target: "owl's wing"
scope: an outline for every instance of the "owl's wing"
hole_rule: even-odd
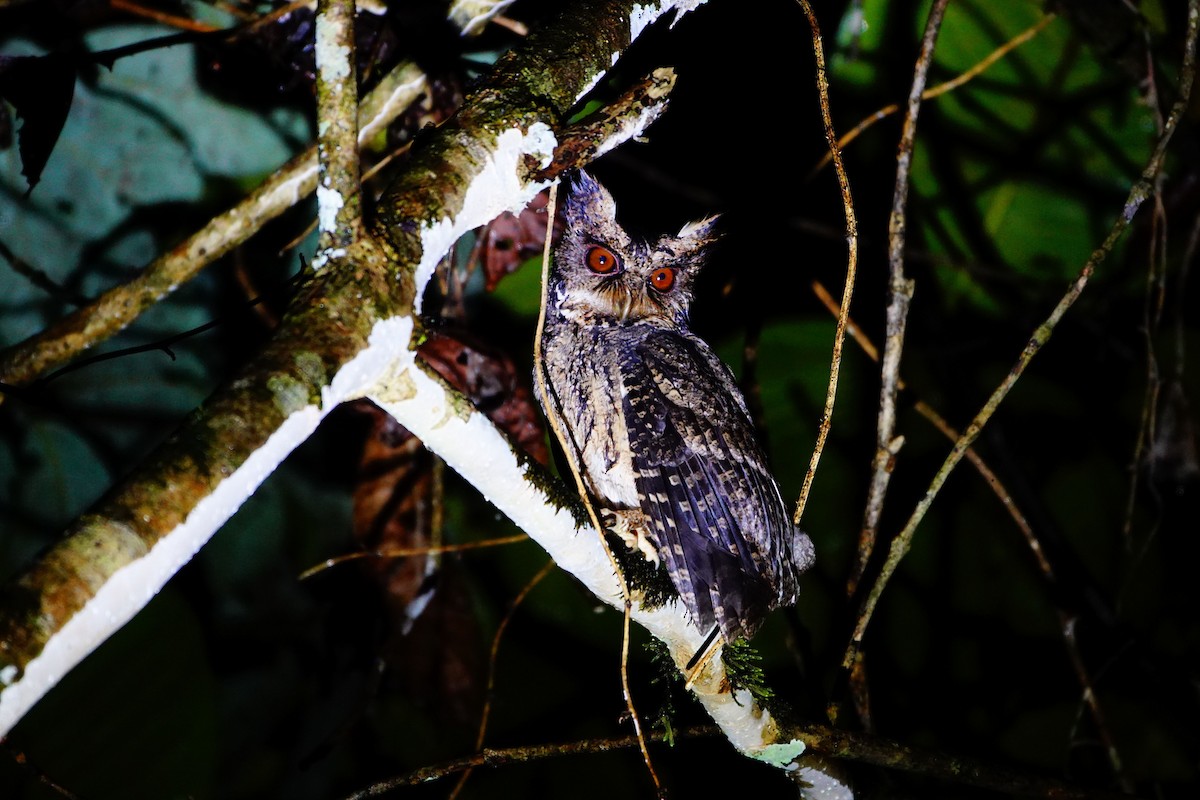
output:
[[[650,333],[622,359],[621,370],[625,388],[623,403],[641,509],[657,540],[659,553],[695,623],[704,631],[718,624],[726,641],[753,634],[771,607],[795,600],[796,568],[792,561],[793,526],[756,439],[749,415],[731,374],[704,342],[688,334],[661,330]]]

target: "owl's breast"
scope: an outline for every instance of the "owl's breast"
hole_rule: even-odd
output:
[[[621,377],[621,349],[626,346],[618,326],[602,325],[583,326],[561,320],[555,323],[548,320],[543,341],[543,362],[552,391],[561,411],[560,421],[569,437],[574,452],[569,455],[580,470],[592,494],[610,508],[636,508],[639,502],[629,444],[629,435],[622,411],[622,398],[626,390]]]

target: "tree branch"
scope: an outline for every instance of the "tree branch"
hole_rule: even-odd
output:
[[[357,141],[357,77],[354,34],[355,0],[318,0],[316,26],[317,99],[319,182],[317,189],[319,229],[318,256],[314,263],[334,256],[359,238],[362,230],[359,164]]]
[[[895,437],[895,405],[899,379],[899,369],[909,305],[914,291],[914,283],[904,273],[906,209],[909,186],[909,175],[915,140],[917,119],[937,36],[948,0],[937,0],[929,12],[921,49],[916,64],[897,156],[897,167],[891,214],[889,220],[889,301],[886,314],[886,336],[881,368],[880,402],[877,423],[876,452],[856,558],[848,583],[848,594],[854,595],[874,547],[878,524],[895,457],[903,442],[902,437]]]

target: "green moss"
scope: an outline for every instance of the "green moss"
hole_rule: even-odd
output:
[[[751,694],[757,704],[768,709],[775,703],[774,692],[765,682],[765,677],[761,664],[762,657],[746,639],[739,639],[724,646],[722,650],[722,659],[729,682],[734,691],[745,689]]]
[[[661,640],[652,637],[645,643],[652,669],[650,680],[652,686],[661,693],[658,710],[652,721],[653,728],[663,730],[667,745],[674,746],[674,720],[677,716],[677,700],[683,690],[683,679],[675,664],[668,648]]]
[[[619,566],[631,592],[640,595],[639,602],[644,609],[655,609],[678,597],[678,593],[665,567],[660,563],[656,565],[647,560],[641,552],[631,550],[620,537],[606,530],[606,539],[610,549]]]
[[[526,479],[546,497],[549,503],[558,509],[570,512],[577,527],[592,524],[586,508],[576,492],[568,487],[545,467],[522,451],[515,451],[519,462],[524,466]]]

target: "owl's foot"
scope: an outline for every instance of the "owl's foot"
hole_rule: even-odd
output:
[[[640,509],[610,509],[605,511],[605,515],[611,515],[611,520],[605,519],[607,527],[620,538],[630,550],[641,553],[647,560],[657,567],[659,563],[659,557],[656,544]]]

